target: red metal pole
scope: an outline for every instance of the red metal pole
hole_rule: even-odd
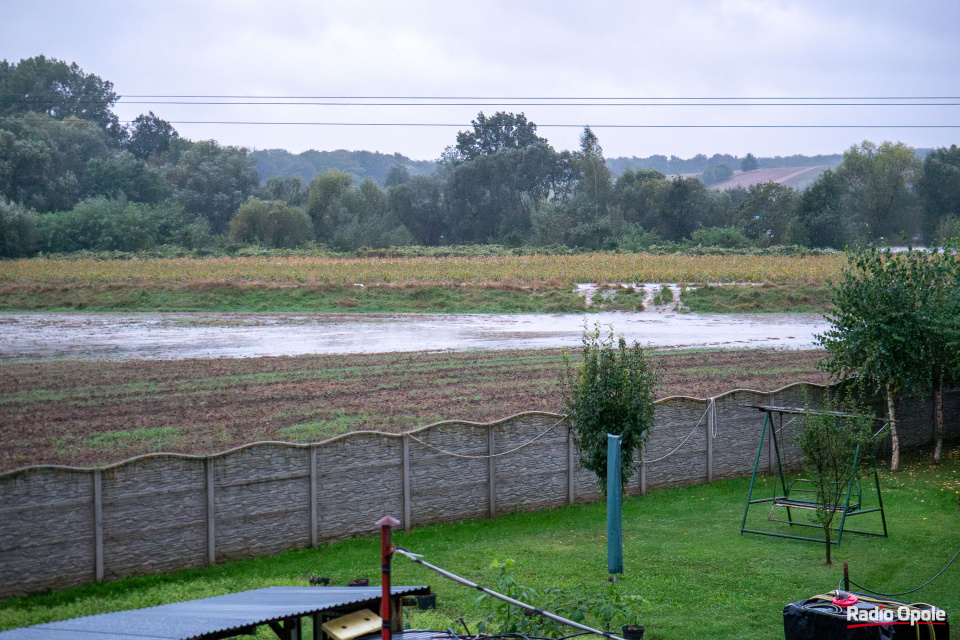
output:
[[[381,527],[381,546],[382,580],[381,615],[382,621],[381,640],[391,640],[391,628],[390,615],[391,595],[390,564],[395,548],[391,540],[391,529],[401,523],[389,515],[379,520],[376,524]]]

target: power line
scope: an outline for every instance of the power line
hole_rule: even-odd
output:
[[[953,129],[960,128],[960,124],[934,124],[928,125],[906,124],[842,124],[836,125],[814,124],[810,125],[790,124],[777,124],[769,125],[751,124],[737,125],[683,124],[579,124],[530,124],[539,128],[582,128],[587,125],[592,129],[775,129]],[[495,127],[504,126],[494,124],[480,125],[457,123],[435,123],[417,122],[413,123],[357,122],[265,121],[236,121],[219,120],[215,121],[168,121],[172,125],[240,125],[263,126],[310,126],[377,127],[428,127],[467,128],[477,126]],[[129,124],[135,121],[121,121]]]
[[[733,101],[742,100],[756,102],[797,101],[829,101],[833,103],[846,100],[862,102],[867,101],[910,101],[909,106],[920,100],[960,100],[960,96],[819,96],[803,97],[799,96],[761,97],[740,96],[684,97],[621,96],[614,97],[566,96],[562,97],[532,96],[358,96],[252,95],[148,94],[129,94],[125,96],[117,96],[114,100],[90,101],[105,103],[128,99],[152,99],[163,100],[186,99],[221,100],[316,100],[324,101],[345,100],[402,100],[459,102],[466,101],[505,101],[526,103],[533,101],[587,101],[591,103],[634,101],[657,102],[669,101],[678,102]],[[0,97],[20,97],[32,99],[63,98],[63,94],[57,92],[43,93],[33,93],[26,96],[22,93],[0,93]]]
[[[249,101],[198,101],[176,100],[150,101],[128,101],[122,100],[117,104],[160,105],[210,105],[219,106],[226,105],[307,106],[329,106],[420,107],[428,106],[437,107],[467,106],[474,107],[537,107],[541,106],[558,107],[743,107],[886,107],[912,107],[916,106],[935,107],[945,106],[950,107],[960,106],[959,102],[871,102],[867,103],[845,102],[785,102],[767,103],[745,102],[717,102],[707,103],[685,102],[526,102],[354,102],[328,101],[324,102],[282,101],[257,102]]]

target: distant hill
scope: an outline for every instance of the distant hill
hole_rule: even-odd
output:
[[[760,169],[748,172],[736,171],[731,178],[709,186],[710,189],[720,191],[739,188],[748,189],[757,183],[774,182],[793,188],[798,191],[802,191],[815,181],[828,167],[823,165],[814,167],[788,167]]]
[[[735,170],[739,169],[742,158],[726,154],[715,154],[711,158],[701,153],[691,158],[685,159],[675,156],[653,155],[645,158],[635,157],[606,158],[606,165],[616,177],[626,169],[644,168],[657,170],[667,175],[688,174],[700,174],[709,166],[724,164]],[[758,157],[759,169],[765,169],[808,167],[835,167],[844,159],[842,154],[810,156],[796,155],[790,156]]]
[[[337,169],[353,175],[359,180],[369,177],[382,186],[390,169],[397,165],[404,165],[412,175],[433,173],[436,162],[414,160],[398,153],[390,155],[378,152],[338,150],[334,151],[322,151],[310,150],[297,154],[281,149],[254,150],[250,154],[256,161],[256,167],[261,174],[261,183],[274,176],[286,178],[298,174],[308,182],[321,172],[331,169]]]

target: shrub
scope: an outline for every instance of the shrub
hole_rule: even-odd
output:
[[[654,422],[654,389],[662,374],[637,341],[629,349],[622,335],[616,338],[611,330],[607,337],[601,338],[599,324],[592,331],[585,331],[583,337],[582,362],[579,368],[573,370],[566,352],[564,356],[564,403],[568,416],[575,425],[574,440],[580,455],[580,466],[596,473],[603,491],[606,492],[607,454],[607,434],[621,435],[621,479],[624,483],[634,473],[633,457],[642,447]]]
[[[177,205],[130,203],[123,199],[111,199],[99,197],[80,202],[71,210],[39,215],[37,219],[39,245],[41,250],[52,253],[64,253],[84,250],[133,252],[150,250],[162,244],[180,243],[187,239],[195,246],[208,242],[209,234],[204,223],[197,224],[195,217],[186,213]]]
[[[530,605],[544,611],[548,611],[579,623],[609,629],[612,622],[616,621],[621,624],[632,623],[640,617],[640,606],[643,600],[640,596],[623,595],[615,584],[609,584],[598,593],[597,588],[579,584],[570,589],[552,587],[539,591],[518,583],[512,572],[514,561],[509,559],[503,562],[495,561],[490,566],[497,571],[497,592]],[[516,634],[520,637],[562,637],[572,630],[550,619],[499,600],[485,593],[477,598],[477,603],[488,602],[493,610],[479,624],[479,633]]]
[[[256,199],[250,199],[240,207],[237,213],[230,222],[229,229],[230,238],[237,242],[260,245],[266,247],[291,249],[307,245],[313,238],[313,224],[306,212],[299,208],[287,206],[283,201],[264,201]]]
[[[727,248],[745,248],[751,246],[751,241],[744,235],[743,231],[740,227],[733,225],[725,227],[711,227],[698,229],[693,232],[691,236],[694,243],[698,245]]]
[[[36,242],[36,214],[20,205],[0,198],[0,258],[18,258],[27,257],[35,252]]]

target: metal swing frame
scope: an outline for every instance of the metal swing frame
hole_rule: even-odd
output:
[[[795,526],[811,527],[822,529],[821,525],[793,520],[792,509],[816,510],[820,505],[814,500],[808,500],[796,495],[814,493],[813,489],[803,488],[810,480],[800,478],[792,480],[788,486],[784,474],[773,414],[779,414],[781,429],[783,429],[783,414],[802,415],[821,414],[826,413],[797,408],[756,405],[743,405],[760,410],[765,415],[740,532],[748,533],[823,543],[826,539],[745,528],[751,505],[772,502],[768,520]],[[866,509],[862,508],[863,491],[859,480],[860,448],[859,444],[855,453],[853,469],[847,485],[845,502],[834,509],[841,514],[839,526],[830,527],[838,534],[829,542],[839,548],[844,532],[880,537],[888,537],[885,515],[877,470],[874,465],[872,474],[879,506]],[[769,431],[775,456],[782,494],[769,498],[752,499],[767,431]],[[880,512],[882,532],[846,528],[846,518]],[[786,519],[774,517],[774,511],[779,507],[786,508]],[[850,417],[845,414],[830,412],[842,417]]]

